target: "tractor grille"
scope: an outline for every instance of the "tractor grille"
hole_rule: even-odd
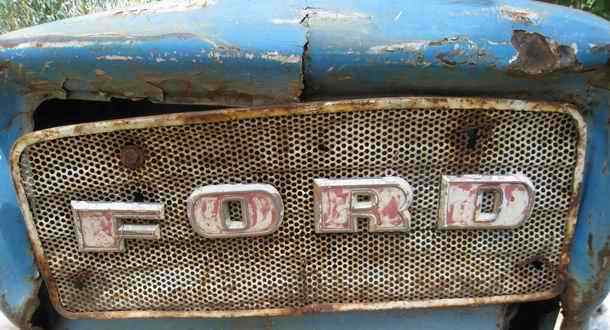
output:
[[[96,313],[146,311],[153,313],[193,312],[204,317],[208,312],[282,310],[279,315],[311,306],[357,306],[361,309],[390,302],[422,302],[433,307],[450,301],[468,305],[468,298],[488,298],[488,302],[501,301],[503,295],[526,301],[543,294],[554,295],[560,286],[561,251],[574,206],[571,201],[580,170],[579,142],[582,130],[573,112],[561,106],[533,104],[521,101],[416,98],[337,102],[275,110],[230,110],[127,121],[59,128],[32,133],[16,148],[15,165],[16,182],[38,251],[38,259],[56,306],[66,314],[99,317],[120,317],[128,314]],[[411,230],[404,233],[368,233],[363,222],[354,234],[315,234],[313,218],[313,178],[359,178],[397,175],[407,180],[414,189]],[[533,180],[536,196],[533,214],[524,226],[515,229],[442,231],[436,228],[441,175],[480,174],[500,175],[520,173]],[[285,218],[279,230],[270,236],[210,240],[197,235],[187,220],[186,200],[194,189],[208,184],[263,183],[274,185],[284,200]],[[93,201],[158,202],[165,204],[166,219],[161,221],[161,241],[127,241],[124,253],[79,253],[70,207],[71,200]],[[120,149],[127,145],[138,145],[147,151],[143,167],[133,170],[121,166]]]

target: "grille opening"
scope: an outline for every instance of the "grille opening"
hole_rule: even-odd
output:
[[[135,191],[133,194],[133,201],[136,202],[144,202],[144,196],[141,191]]]
[[[497,211],[498,205],[497,205],[501,197],[499,191],[495,190],[485,190],[480,193],[479,197],[481,201],[481,213],[493,213]]]
[[[322,152],[329,152],[330,150],[330,149],[326,144],[322,143],[321,142],[318,146],[318,150]]]
[[[227,228],[232,229],[241,229],[245,228],[247,224],[246,224],[243,212],[244,212],[245,208],[245,203],[241,200],[228,200],[223,202],[223,214]]]
[[[467,143],[466,147],[471,150],[476,148],[479,135],[479,129],[476,127],[472,128],[470,128],[466,130],[467,139]]]
[[[33,117],[34,125],[34,130],[39,130],[67,125],[86,123],[106,120],[121,119],[143,116],[168,114],[174,113],[204,111],[218,109],[230,108],[225,106],[191,105],[165,104],[157,104],[146,100],[140,101],[134,101],[114,98],[109,101],[59,100],[61,99],[54,99],[43,102],[36,110]]]
[[[541,271],[543,269],[544,265],[544,263],[540,260],[535,260],[530,263],[531,267],[538,271]]]
[[[500,191],[496,189],[481,189],[478,194],[478,199],[477,203],[479,207],[477,220],[481,222],[486,222],[493,221],[499,211],[502,197]]]
[[[359,194],[355,196],[358,203],[364,203],[371,202],[371,195],[363,194]]]
[[[367,192],[355,192],[354,195],[352,203],[355,207],[361,209],[365,209],[372,208],[376,202],[375,199],[371,193]]]

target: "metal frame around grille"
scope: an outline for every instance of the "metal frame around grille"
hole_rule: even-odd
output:
[[[23,181],[20,165],[21,155],[27,147],[41,142],[71,137],[126,130],[208,123],[216,123],[247,119],[295,116],[322,113],[339,113],[363,111],[429,109],[492,110],[546,112],[558,112],[568,114],[575,120],[577,132],[576,159],[573,178],[573,190],[565,226],[565,232],[559,267],[560,275],[564,272],[569,260],[567,248],[571,239],[577,218],[585,158],[586,140],[586,126],[580,114],[573,106],[566,104],[499,99],[469,98],[405,97],[298,104],[286,106],[219,110],[194,113],[184,113],[82,124],[48,129],[27,134],[21,137],[14,146],[11,157],[12,173],[34,253],[40,270],[47,284],[51,301],[55,308],[64,316],[70,318],[148,318],[171,317],[222,317],[290,315],[314,312],[395,309],[456,306],[529,301],[548,299],[559,295],[560,285],[553,289],[535,293],[482,297],[458,298],[447,298],[428,300],[361,303],[335,303],[313,304],[301,307],[275,308],[244,310],[192,310],[188,311],[172,310],[141,310],[74,312],[66,310],[62,305],[56,281],[52,276],[43,249],[42,242],[39,238]]]

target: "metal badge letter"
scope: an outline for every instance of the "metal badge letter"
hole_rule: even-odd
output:
[[[232,185],[211,185],[196,189],[187,200],[187,212],[191,225],[197,233],[207,238],[224,238],[268,235],[276,231],[281,224],[283,217],[283,204],[279,193],[273,186],[265,184],[234,184]]]
[[[123,252],[125,248],[124,239],[160,239],[160,226],[156,224],[128,224],[122,223],[122,219],[164,220],[164,206],[159,203],[137,203],[72,201],[71,205],[76,233],[79,246],[81,252]]]
[[[368,231],[375,232],[405,231],[409,229],[411,216],[408,211],[413,199],[413,192],[411,187],[404,179],[396,177],[387,177],[371,179],[341,179],[337,180],[319,179],[314,179],[315,230],[319,233],[342,233],[357,232],[358,218],[368,218]]]
[[[523,175],[491,176],[465,175],[467,176],[443,176],[441,186],[441,199],[439,213],[439,228],[444,229],[491,229],[512,228],[522,225],[528,218],[532,210],[534,202],[534,188],[530,180]]]

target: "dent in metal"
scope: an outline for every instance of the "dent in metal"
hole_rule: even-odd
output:
[[[74,221],[74,227],[80,251],[85,252],[125,252],[125,239],[139,239],[156,240],[160,239],[160,226],[156,224],[132,224],[122,223],[124,219],[164,220],[164,204],[156,203],[89,202],[81,201],[72,201],[71,205]]]
[[[266,184],[235,184],[231,185],[211,185],[196,189],[189,197],[187,201],[187,213],[192,227],[199,234],[207,238],[222,238],[245,237],[268,235],[278,230],[283,220],[283,204],[280,194],[273,186]],[[236,202],[240,204],[242,218],[240,221],[232,220],[229,211],[229,202]]]
[[[441,184],[441,192],[439,214],[439,229],[489,229],[514,228],[523,224],[529,217],[533,208],[535,192],[534,187],[530,180],[523,175],[497,176],[464,175],[466,176],[443,176]],[[483,193],[492,193],[494,206],[491,212],[482,212]]]

